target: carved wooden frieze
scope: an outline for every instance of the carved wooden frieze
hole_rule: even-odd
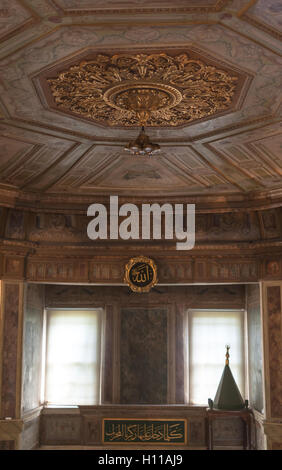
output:
[[[235,281],[255,281],[259,279],[259,262],[253,259],[243,260],[237,258],[233,261],[229,261],[225,259],[215,260],[196,260],[195,265],[195,281],[220,282]]]
[[[24,257],[22,256],[5,255],[4,257],[3,264],[3,277],[15,279],[23,279],[24,277]]]
[[[282,212],[281,207],[280,209],[276,209],[260,211],[259,214],[260,221],[262,229],[262,232],[263,238],[268,239],[273,239],[281,237],[282,221],[281,223]]]
[[[125,266],[129,259],[124,257],[124,255],[103,257],[86,257],[84,249],[83,257],[71,256],[69,251],[63,256],[64,251],[60,250],[62,257],[58,258],[53,254],[47,257],[24,255],[13,255],[11,248],[7,254],[0,254],[0,275],[5,279],[25,279],[30,281],[47,282],[60,282],[73,283],[77,282],[111,284],[124,284]],[[240,282],[257,281],[261,279],[282,279],[282,257],[277,254],[272,257],[250,257],[238,256],[233,258],[228,255],[213,257],[208,254],[204,256],[186,256],[186,260],[175,257],[152,256],[157,264],[159,284],[205,282]]]
[[[63,259],[60,261],[50,259],[46,261],[34,260],[28,260],[27,267],[27,271],[26,276],[28,280],[41,281],[46,281],[73,282],[88,281],[88,264],[86,261],[72,260],[66,261]]]
[[[282,238],[281,213],[280,208],[258,211],[196,214],[196,247],[184,254],[175,249],[175,240],[152,240],[140,241],[130,240],[126,243],[119,239],[115,244],[110,240],[90,240],[87,236],[87,226],[89,219],[85,214],[64,212],[35,212],[6,209],[1,210],[4,227],[2,231],[3,237],[0,252],[0,275],[6,279],[24,279],[41,282],[94,283],[124,284],[124,267],[131,257],[148,255],[157,262],[159,283],[228,282],[249,282],[261,279],[282,279],[282,259],[279,250]],[[248,256],[241,252],[241,246],[247,252]],[[259,254],[267,252],[268,256]]]
[[[110,262],[106,260],[105,262],[97,261],[92,260],[89,264],[89,278],[90,282],[94,282],[98,280],[101,282],[107,282],[111,279],[115,283],[123,283],[124,267],[121,263],[114,260]]]
[[[268,279],[282,279],[282,259],[278,257],[274,257],[264,260],[263,265],[263,278]]]
[[[210,261],[208,258],[203,260],[190,261],[180,263],[173,260],[160,260],[159,279],[159,283],[194,282],[228,282],[257,281],[259,278],[259,266],[257,261],[253,260],[235,260],[232,262],[228,260]],[[76,261],[72,260],[68,261],[63,260],[59,261],[50,259],[46,261],[28,259],[27,266],[27,280],[40,281],[77,282],[82,281],[96,283],[105,283],[124,284],[124,260],[105,261]]]
[[[173,278],[177,282],[183,281],[184,282],[191,282],[193,279],[193,267],[194,263],[192,261],[180,262],[175,261],[170,263],[162,260],[158,264],[159,282],[162,283],[170,282]]]
[[[159,284],[174,283],[215,282],[255,282],[262,278],[275,279],[281,278],[281,270],[282,260],[278,257],[275,259],[265,261],[258,258],[254,258],[238,257],[233,260],[229,257],[209,258],[210,257],[200,258],[179,262],[179,260],[158,258],[155,255],[154,259],[157,263],[158,269]],[[128,260],[123,257],[102,260],[84,259],[86,260],[66,259],[55,259],[51,258],[47,259],[33,258],[29,257],[27,260],[27,265],[25,278],[30,281],[53,282],[84,282],[108,284],[124,284],[124,266]],[[17,278],[19,273],[10,271],[10,278]]]
[[[244,213],[234,213],[230,212],[221,214],[220,213],[196,214],[196,235],[197,241],[224,241],[257,240],[261,238],[259,221],[255,211]],[[52,242],[63,243],[67,242],[78,243],[90,242],[87,236],[87,226],[89,222],[89,218],[85,215],[74,214],[72,215],[61,213],[36,213],[30,215],[27,231],[27,239],[31,241],[42,242]],[[268,239],[278,237],[282,234],[279,223],[273,229],[269,226],[263,229],[264,238]],[[279,212],[275,211],[264,211],[264,218],[269,217],[273,222],[279,219]],[[17,230],[13,230],[9,224],[8,232],[11,237],[15,239],[22,239],[22,233]],[[138,177],[138,171],[135,176]],[[145,164],[142,164],[143,169]]]
[[[32,241],[41,242],[45,242],[56,241],[60,243],[70,242],[75,243],[88,241],[87,234],[87,224],[89,221],[86,215],[81,215],[75,214],[71,215],[62,213],[36,213],[30,215],[28,231],[28,239]]]
[[[259,222],[256,211],[250,212],[228,212],[220,214],[221,213],[196,214],[196,236],[198,241],[207,240],[256,240],[261,238]]]
[[[74,210],[71,214],[67,211],[54,212],[12,210],[0,207],[0,235],[11,244],[20,241],[30,242],[33,247],[44,245],[48,243],[54,243],[59,246],[65,246],[65,244],[79,245],[83,246],[87,243],[98,248],[103,244],[104,240],[91,241],[87,235],[87,227],[91,219],[87,215],[87,208],[81,213]],[[220,242],[226,244],[230,243],[266,241],[269,245],[277,243],[282,237],[281,208],[258,211],[226,212],[200,212],[196,204],[195,226],[196,230],[196,244]],[[127,173],[130,179],[135,179],[139,177],[146,166],[145,162],[136,166],[136,171],[131,174]],[[139,213],[142,208],[140,203],[136,203]],[[151,176],[158,178],[157,174],[149,172]],[[162,223],[163,234],[165,220],[163,218]],[[156,248],[158,242],[154,241]],[[120,237],[119,241],[124,242]],[[110,237],[107,242],[111,242]]]
[[[7,238],[17,239],[21,240],[25,238],[24,222],[24,218],[25,212],[18,210],[10,210],[8,216],[8,218],[6,228],[6,234],[5,234]]]

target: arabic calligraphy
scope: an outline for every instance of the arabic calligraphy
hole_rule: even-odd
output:
[[[173,443],[185,443],[186,439],[186,420],[166,420],[162,421],[142,420],[138,421],[134,420],[108,420],[104,419],[104,442],[144,442]]]
[[[126,267],[125,276],[125,280],[134,292],[148,292],[157,282],[157,269],[154,261],[148,258],[140,256],[130,260]]]
[[[150,282],[152,279],[153,275],[153,271],[151,267],[147,264],[143,263],[138,263],[131,269],[130,276],[133,282],[138,284]]]

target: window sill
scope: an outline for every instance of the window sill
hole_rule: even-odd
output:
[[[54,415],[55,414],[80,414],[79,409],[80,408],[76,405],[53,405],[49,404],[51,405],[44,405],[42,412],[42,414],[46,414],[46,415],[50,414]]]
[[[143,412],[148,411],[158,411],[162,412],[166,410],[170,410],[173,409],[178,412],[184,412],[201,413],[205,413],[208,405],[175,404],[164,404],[160,405],[156,404],[131,404],[127,405],[123,404],[110,404],[88,405],[68,405],[70,406],[53,405],[44,405],[42,412],[42,414],[47,415],[70,414],[74,415],[78,415],[82,413],[91,413],[99,411],[108,413],[111,409],[113,413],[119,410],[122,411],[139,411]]]

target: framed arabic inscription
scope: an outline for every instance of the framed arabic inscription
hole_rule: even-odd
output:
[[[148,292],[156,285],[158,281],[157,276],[157,267],[155,263],[152,259],[143,256],[140,256],[130,259],[125,268],[125,276],[124,280],[128,284],[132,291],[140,293]]]
[[[187,445],[187,419],[140,419],[140,420],[131,418],[125,419],[113,418],[111,419],[105,418],[102,423],[103,429],[102,428],[103,443],[120,444],[120,443],[133,444],[140,444]]]

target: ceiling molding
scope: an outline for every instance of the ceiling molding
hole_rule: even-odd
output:
[[[162,4],[167,3],[167,6],[160,5],[153,7],[151,6],[154,1],[148,2],[148,0],[142,2],[142,6],[134,6],[133,2],[125,1],[121,2],[123,6],[121,7],[113,7],[111,8],[107,7],[107,0],[105,0],[100,8],[89,8],[81,9],[81,1],[78,1],[78,8],[67,8],[62,7],[60,0],[48,0],[48,3],[54,7],[57,11],[66,16],[84,16],[101,14],[104,15],[109,15],[116,14],[114,15],[129,14],[135,15],[142,14],[158,14],[167,13],[171,14],[188,13],[197,13],[220,12],[227,4],[229,0],[216,0],[210,5],[199,6],[199,2],[195,1],[192,6],[193,1],[189,2],[191,6],[180,6],[185,2],[179,2],[175,0],[174,5],[170,6],[171,2],[167,2],[163,1]],[[146,8],[146,1],[149,5]],[[126,2],[129,5],[126,7]]]
[[[25,11],[29,16],[26,18],[24,18],[10,28],[8,28],[6,33],[0,33],[0,43],[7,41],[17,35],[36,25],[41,20],[38,14],[23,0],[12,0],[8,8],[0,9],[0,18],[6,18],[13,17],[14,21],[16,18],[15,11],[14,7],[18,4],[22,10],[23,15]],[[8,9],[11,8],[11,11]]]

